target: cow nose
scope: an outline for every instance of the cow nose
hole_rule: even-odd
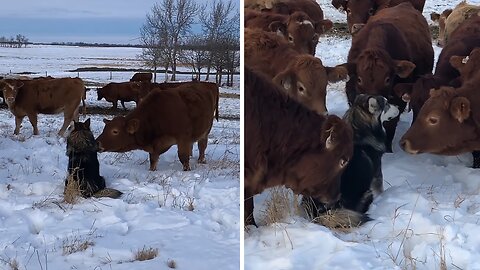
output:
[[[412,149],[411,143],[408,139],[404,139],[400,141],[400,145],[403,150],[408,153],[413,154],[417,154],[418,152],[418,150],[416,150]]]

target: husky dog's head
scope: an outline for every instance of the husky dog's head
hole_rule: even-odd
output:
[[[385,97],[379,95],[373,96],[374,95],[359,94],[356,98],[352,107],[356,107],[363,110],[373,116],[374,119],[379,119],[381,123],[388,121],[394,118],[399,114],[399,110],[397,106],[389,104]]]

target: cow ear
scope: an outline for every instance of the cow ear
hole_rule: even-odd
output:
[[[347,7],[348,0],[332,0],[331,4],[337,9],[340,11],[346,11]]]
[[[456,97],[454,98],[453,98],[450,104],[450,112],[453,117],[458,121],[461,123],[465,120],[469,118],[470,112],[470,102],[467,98],[463,97]]]
[[[437,12],[432,12],[430,15],[431,20],[434,22],[438,21],[440,17],[440,14],[436,13]]]
[[[288,91],[291,91],[294,86],[294,82],[296,81],[296,75],[292,72],[287,70],[281,73],[280,73],[273,78],[273,82],[278,85],[282,87],[284,89]]]
[[[445,17],[445,19],[448,18],[453,11],[452,9],[447,9],[442,12],[442,13]]]
[[[409,61],[403,60],[394,60],[394,70],[397,75],[401,78],[407,78],[412,72],[415,68],[417,66],[413,63]]]
[[[328,81],[334,83],[332,82],[337,82],[342,80],[346,80],[348,77],[348,72],[347,68],[342,65],[338,65],[340,66],[330,67],[325,67],[325,68],[327,72]]]
[[[271,31],[277,33],[277,35],[285,37],[288,37],[287,28],[286,24],[280,21],[275,21],[271,23],[270,23],[268,27],[270,30]]]
[[[327,19],[323,20],[319,22],[316,22],[314,28],[315,28],[315,32],[321,34],[327,32],[333,28],[333,22]]]
[[[138,131],[139,127],[139,123],[140,124],[138,119],[134,119],[127,121],[127,131],[129,134],[133,134]]]
[[[413,91],[413,83],[400,83],[394,86],[394,93],[399,97],[405,102],[410,102],[411,99],[411,95]]]
[[[106,125],[108,123],[112,120],[109,120],[105,118],[104,117],[103,121]]]
[[[450,57],[449,62],[452,66],[453,67],[459,71],[461,73],[464,66],[467,62],[468,60],[468,56],[459,56],[455,55]]]

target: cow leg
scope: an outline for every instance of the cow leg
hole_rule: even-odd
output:
[[[72,109],[68,108],[68,107],[64,109],[64,121],[62,126],[58,133],[59,136],[63,136],[68,127],[74,119],[77,121],[79,120],[79,108],[78,106],[72,111]]]
[[[157,166],[160,154],[156,153],[149,153],[150,167],[149,171],[155,171]]]
[[[117,105],[118,101],[116,100],[112,102],[113,107],[112,108],[116,110],[117,108],[118,103]]]
[[[24,116],[18,117],[19,116],[15,116],[15,127],[14,134],[17,135],[18,135],[21,127],[21,124],[23,120]]]
[[[480,151],[474,151],[472,152],[473,160],[473,168],[480,168]]]
[[[400,116],[398,116],[389,121],[384,122],[383,125],[385,129],[386,133],[386,139],[385,144],[386,148],[386,152],[391,153],[393,152],[392,146],[392,142],[395,134],[396,127],[399,121]]]
[[[198,142],[199,155],[198,162],[199,163],[205,164],[206,162],[205,156],[205,152],[207,145],[208,141],[208,137],[204,137],[206,138],[201,138]]]
[[[37,114],[33,113],[34,114],[28,114],[27,116],[29,120],[32,125],[33,129],[33,134],[38,136],[39,132],[37,124]]]
[[[178,144],[178,156],[183,166],[183,170],[186,171],[190,171],[189,158],[191,154],[192,146],[193,148],[193,143],[188,140],[181,140]]]
[[[246,189],[244,189],[244,193],[245,197],[244,202],[244,226],[252,225],[257,226],[254,217],[253,212],[254,208],[253,193],[250,192]]]

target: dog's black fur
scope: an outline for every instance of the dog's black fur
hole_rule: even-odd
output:
[[[386,151],[386,133],[383,127],[383,122],[392,119],[398,115],[398,109],[389,104],[385,98],[381,96],[373,96],[361,94],[357,96],[353,104],[345,114],[343,119],[347,122],[351,124],[354,132],[354,153],[345,171],[342,176],[341,189],[342,196],[340,202],[341,206],[364,214],[368,209],[374,197],[383,192],[383,177],[381,165],[381,160],[383,155]]]
[[[374,96],[362,94],[357,96],[353,104],[345,114],[343,119],[352,126],[354,133],[354,153],[343,174],[341,180],[341,197],[337,205],[331,206],[319,205],[319,203],[308,197],[303,197],[302,202],[309,216],[321,221],[329,218],[325,216],[332,215],[336,222],[337,227],[347,227],[358,226],[372,219],[363,213],[368,211],[369,207],[372,202],[374,197],[383,192],[383,176],[381,166],[381,159],[386,150],[386,133],[383,127],[383,122],[392,119],[397,116],[399,112],[397,107],[390,105],[383,96]]]
[[[84,122],[74,122],[74,128],[67,138],[67,142],[66,153],[68,157],[68,170],[69,176],[65,181],[65,187],[67,187],[69,179],[70,180],[76,181],[81,195],[86,198],[93,196],[98,197],[108,197],[117,198],[122,194],[121,192],[113,189],[106,189],[105,179],[99,174],[99,163],[97,155],[98,149],[97,143],[90,129],[90,119],[88,119]]]

